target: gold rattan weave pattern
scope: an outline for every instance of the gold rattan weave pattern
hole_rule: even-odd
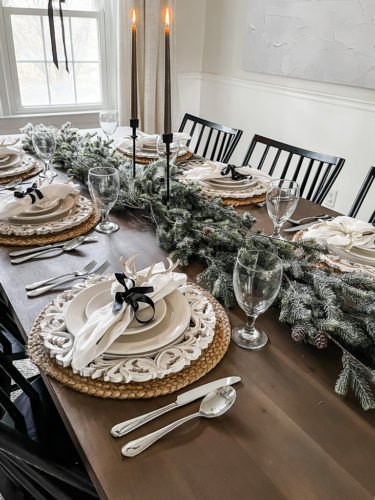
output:
[[[176,163],[177,163],[188,160],[189,159],[193,156],[193,152],[188,151],[185,155],[180,156],[176,159]],[[155,161],[155,159],[140,157],[136,157],[136,162],[141,164],[145,164],[146,165],[154,161]],[[129,159],[132,159],[132,155],[127,154],[121,150],[117,149],[117,152]]]
[[[226,198],[222,198],[222,201],[223,205],[242,206],[247,205],[251,205],[263,202],[266,200],[266,195],[265,193],[260,195],[248,198],[236,199]]]
[[[30,170],[29,171],[22,174],[17,174],[6,177],[0,179],[0,185],[8,183],[17,178],[22,178],[20,179],[25,180],[35,176],[41,172],[42,172],[43,168],[43,164],[42,163],[37,161],[34,167]]]
[[[0,235],[0,244],[12,246],[33,246],[49,244],[70,239],[84,234],[91,230],[101,219],[101,212],[93,206],[92,215],[80,225],[70,228],[60,232],[42,235],[34,235],[29,237],[8,235]]]
[[[44,311],[39,315],[29,336],[28,349],[31,361],[43,371],[56,380],[76,391],[101,398],[124,399],[132,399],[151,398],[172,393],[198,380],[215,367],[223,357],[229,347],[231,332],[229,319],[223,307],[207,292],[195,285],[210,301],[216,314],[216,323],[214,339],[210,345],[203,352],[200,358],[194,361],[178,373],[170,374],[163,378],[140,383],[139,382],[119,383],[105,382],[103,378],[93,379],[74,374],[70,367],[62,367],[49,357],[39,333],[39,327]]]

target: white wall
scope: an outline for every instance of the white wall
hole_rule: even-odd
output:
[[[199,50],[201,42],[200,32],[202,20],[195,15],[196,2],[185,2],[184,19],[179,18],[178,23],[183,22],[191,26],[179,43],[194,44],[194,65],[190,54],[185,68],[181,57],[178,76],[180,91],[185,97],[180,103],[180,112],[198,108],[200,116],[234,127],[243,129],[244,133],[233,160],[240,163],[254,133],[260,134],[308,149],[345,158],[346,162],[340,176],[333,188],[339,191],[335,208],[344,213],[348,211],[356,193],[369,167],[375,163],[375,91],[366,89],[246,72],[241,69],[244,34],[246,27],[246,12],[247,0],[205,0],[204,35],[201,71],[199,71]],[[374,203],[369,200],[360,215],[364,218],[369,216]],[[185,45],[185,54],[189,45]]]

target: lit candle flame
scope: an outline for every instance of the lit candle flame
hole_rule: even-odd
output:
[[[137,17],[136,12],[136,11],[134,8],[132,11],[132,21],[134,25],[135,25]]]
[[[165,23],[166,27],[169,27],[170,21],[170,12],[168,6],[165,11]]]

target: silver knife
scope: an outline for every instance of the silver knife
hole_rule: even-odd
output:
[[[65,240],[67,241],[60,242],[53,244],[37,247],[36,247],[29,249],[17,251],[9,253],[10,258],[11,257],[16,257],[33,253],[54,248],[58,248],[63,246],[71,240]],[[98,238],[94,237],[86,237],[84,242],[96,242]]]
[[[241,381],[241,377],[235,376],[223,378],[188,391],[178,396],[176,401],[166,406],[151,412],[129,420],[127,420],[112,427],[111,432],[112,436],[117,437],[123,436],[157,417],[174,409],[180,407],[205,396],[209,393],[214,391],[222,387],[232,385]]]
[[[289,228],[282,230],[287,233],[296,232],[307,228],[317,224],[320,222],[318,221],[312,221],[314,222],[307,223],[302,225],[296,226]]]

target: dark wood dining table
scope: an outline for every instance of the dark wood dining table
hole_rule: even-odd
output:
[[[333,345],[323,350],[292,341],[289,326],[279,323],[277,309],[271,308],[256,321],[258,326],[266,331],[269,337],[269,344],[261,351],[248,351],[231,344],[222,361],[210,372],[194,384],[190,388],[227,376],[240,375],[242,382],[236,385],[237,400],[229,412],[217,419],[195,419],[168,435],[135,458],[122,458],[121,447],[127,442],[198,410],[199,400],[155,420],[120,439],[111,438],[110,429],[114,424],[161,407],[174,401],[178,393],[147,400],[114,400],[97,398],[79,393],[44,375],[45,382],[64,423],[101,498],[112,500],[226,499],[359,500],[373,499],[375,494],[375,413],[362,410],[352,394],[343,399],[334,393],[334,385],[340,370],[340,353]],[[8,256],[11,247],[0,247],[1,265],[0,281],[27,336],[38,314],[61,289],[33,299],[27,298],[24,288],[26,284],[67,271],[79,269],[91,259],[111,262],[111,272],[119,268],[119,257],[139,252],[137,259],[138,269],[168,256],[157,244],[153,225],[141,219],[136,211],[129,209],[122,217],[111,216],[120,226],[120,230],[110,235],[98,234],[98,243],[83,245],[71,253],[13,266]],[[273,228],[265,207],[245,207],[257,220],[255,227],[270,235]],[[298,218],[330,211],[301,198],[294,216]],[[244,313],[237,306],[228,312],[232,327],[244,321]],[[201,267],[193,262],[185,271],[193,281]]]

